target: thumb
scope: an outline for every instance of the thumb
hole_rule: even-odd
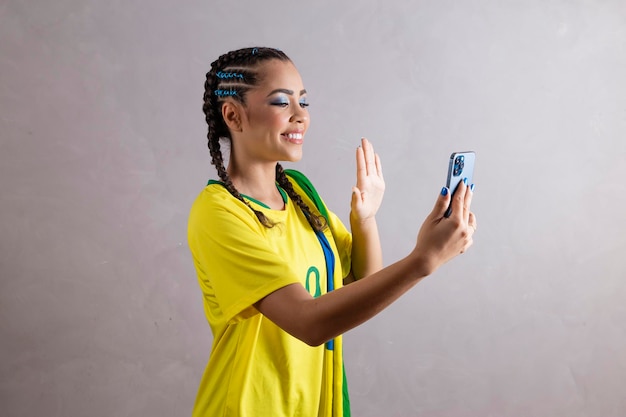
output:
[[[355,208],[359,206],[361,202],[361,194],[360,190],[356,187],[353,187],[352,190],[352,194],[351,198],[352,200],[351,202],[353,207]]]
[[[447,187],[443,187],[436,201],[430,216],[435,219],[442,219],[449,206],[451,198],[450,195],[450,191]]]

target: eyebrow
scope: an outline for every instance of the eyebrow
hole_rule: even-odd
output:
[[[290,95],[294,95],[294,91],[286,89],[275,89],[268,94],[268,97],[276,93],[284,93]],[[304,89],[300,91],[300,96],[306,94],[306,90]]]

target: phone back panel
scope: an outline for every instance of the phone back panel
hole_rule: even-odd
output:
[[[446,185],[453,194],[460,183],[466,177],[468,185],[473,184],[473,179],[475,160],[475,153],[472,151],[466,151],[464,152],[458,152],[452,153],[450,159]]]

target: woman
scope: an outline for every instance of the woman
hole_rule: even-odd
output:
[[[208,124],[208,144],[220,181],[211,181],[194,202],[189,219],[189,243],[204,298],[205,312],[214,336],[209,362],[201,382],[193,416],[350,416],[350,411],[343,365],[341,334],[373,317],[448,260],[463,252],[471,245],[477,221],[470,211],[472,191],[463,183],[452,200],[453,213],[448,219],[443,217],[451,198],[446,187],[442,190],[431,213],[421,227],[415,248],[407,257],[384,269],[375,216],[381,203],[385,186],[380,161],[369,142],[364,138],[356,153],[357,181],[352,193],[349,233],[336,215],[328,211],[302,173],[284,171],[278,161],[299,161],[309,121],[306,92],[297,69],[283,52],[269,48],[247,48],[229,52],[213,62],[206,78],[203,110]],[[220,137],[230,142],[230,158],[225,168],[220,146]]]

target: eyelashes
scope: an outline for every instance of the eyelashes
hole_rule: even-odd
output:
[[[270,105],[276,106],[284,108],[288,107],[291,103],[287,100],[276,100],[278,101],[274,101],[270,102]],[[299,103],[300,107],[304,109],[308,107],[309,107],[310,104],[306,101],[300,101]]]

